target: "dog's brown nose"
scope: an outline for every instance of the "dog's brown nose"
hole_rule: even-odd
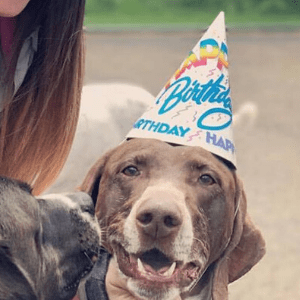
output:
[[[138,229],[143,233],[157,239],[169,236],[169,235],[178,233],[180,227],[183,221],[180,209],[176,202],[169,199],[158,197],[158,198],[146,200],[137,210],[136,221]]]

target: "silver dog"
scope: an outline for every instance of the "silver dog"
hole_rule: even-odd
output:
[[[86,194],[81,192],[62,195],[50,195],[37,199],[32,196],[30,187],[25,183],[9,179],[4,177],[0,177],[0,300],[18,299],[27,300],[67,300],[72,298],[76,293],[80,280],[90,272],[98,256],[100,244],[100,229],[94,215],[94,208],[91,198]]]

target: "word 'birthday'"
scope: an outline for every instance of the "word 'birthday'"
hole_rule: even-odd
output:
[[[231,107],[230,88],[223,85],[221,83],[224,78],[224,74],[221,74],[218,79],[214,81],[213,78],[204,84],[200,84],[197,79],[193,81],[190,77],[186,76],[179,79],[170,85],[170,86],[161,96],[156,102],[158,106],[163,96],[164,99],[157,113],[161,115],[173,110],[181,103],[186,103],[193,100],[198,106],[205,102],[222,104],[223,107],[208,110],[198,119],[197,125],[200,129],[213,130],[220,130],[230,126],[232,119]],[[229,117],[229,121],[226,117],[226,123],[209,126],[203,124],[204,117],[206,118],[216,113],[216,112],[221,115]]]
[[[160,133],[178,136],[180,137],[184,137],[186,133],[192,130],[188,127],[184,128],[185,127],[174,125],[176,126],[170,126],[169,124],[161,122],[156,122],[152,120],[139,119],[134,125],[134,128]]]

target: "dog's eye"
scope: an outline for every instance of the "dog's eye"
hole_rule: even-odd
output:
[[[126,167],[125,169],[123,169],[122,173],[128,176],[136,176],[140,175],[140,173],[138,169],[136,167],[132,166],[130,166]]]
[[[82,208],[81,209],[82,211],[87,213],[93,216],[95,214],[95,210],[93,206],[85,205],[80,207]]]
[[[211,185],[215,183],[215,181],[210,175],[206,174],[202,175],[201,175],[198,180],[199,180],[200,183],[207,185]]]

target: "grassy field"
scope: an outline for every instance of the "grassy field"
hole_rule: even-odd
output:
[[[142,26],[158,24],[163,27],[167,27],[174,24],[193,27],[204,27],[210,24],[221,10],[225,11],[226,23],[228,25],[251,23],[286,23],[293,24],[300,27],[300,13],[279,13],[265,12],[258,7],[250,7],[239,12],[232,6],[228,2],[224,1],[225,4],[213,9],[198,7],[185,7],[167,4],[168,1],[147,1],[135,0],[117,1],[108,0],[104,1],[94,0],[87,0],[85,22],[85,26],[119,26],[119,27],[138,24]]]

